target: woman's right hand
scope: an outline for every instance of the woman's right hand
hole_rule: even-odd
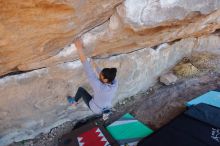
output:
[[[83,47],[83,43],[80,38],[77,38],[74,42],[75,45],[77,49],[82,49]]]

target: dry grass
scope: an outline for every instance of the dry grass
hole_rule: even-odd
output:
[[[220,58],[218,55],[207,52],[196,52],[190,57],[192,58],[185,58],[178,64],[174,67],[173,71],[177,76],[182,77],[188,77],[196,75],[201,71],[210,70],[214,70],[218,68],[219,68]]]
[[[176,75],[182,77],[188,77],[198,74],[199,72],[198,68],[197,68],[194,66],[193,65],[188,58],[184,58],[180,63],[175,66],[173,70]]]
[[[193,65],[200,69],[214,69],[218,66],[217,65],[218,60],[217,62],[218,57],[217,55],[209,53],[210,52],[204,52],[200,53],[194,53],[192,56],[192,57],[191,61]]]

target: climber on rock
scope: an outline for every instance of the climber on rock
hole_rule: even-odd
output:
[[[83,45],[82,40],[78,39],[74,42],[77,49],[78,54],[89,82],[93,90],[95,96],[91,96],[84,88],[80,87],[78,89],[75,95],[75,97],[72,97],[68,96],[68,100],[71,104],[75,105],[77,104],[79,99],[82,97],[84,101],[87,105],[94,113],[99,114],[103,113],[103,110],[107,109],[112,107],[112,101],[116,93],[118,86],[118,84],[115,78],[116,77],[117,69],[115,68],[105,68],[101,70],[100,70],[92,59],[89,60],[84,54],[83,49]]]

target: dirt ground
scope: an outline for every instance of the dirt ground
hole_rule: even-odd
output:
[[[138,94],[123,101],[119,103],[115,106],[116,112],[113,113],[110,118],[105,124],[107,125],[113,121],[117,119],[124,114],[129,112],[136,118],[144,123],[149,125],[152,129],[156,130],[164,125],[185,110],[185,106],[184,103],[190,100],[211,90],[220,90],[220,72],[216,70],[210,69],[206,69],[205,71],[201,71],[195,75],[189,77],[185,76],[183,77],[179,77],[178,81],[174,85],[166,86],[160,83],[158,83],[147,91]],[[98,118],[93,117],[80,121],[77,125],[73,122],[68,122],[63,124],[58,127],[54,128],[48,133],[39,135],[34,139],[24,141],[12,144],[9,146],[57,146],[59,138],[63,135],[70,132],[73,129],[92,121]]]
[[[179,81],[174,85],[170,86],[157,85],[152,88],[148,95],[143,93],[142,95],[136,95],[138,96],[134,103],[128,103],[125,108],[119,107],[118,113],[122,114],[128,112],[135,116],[139,120],[148,125],[155,130],[159,128],[165,124],[185,110],[185,102],[190,100],[211,90],[220,90],[220,73],[209,72],[199,76],[191,78],[183,79]]]

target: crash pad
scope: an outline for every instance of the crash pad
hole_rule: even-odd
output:
[[[198,105],[196,104],[203,103],[217,107],[219,107],[220,109],[220,92],[215,91],[211,91],[198,97],[186,103],[187,106]]]
[[[183,113],[191,117],[206,123],[215,127],[220,128],[220,108],[215,107],[207,104],[202,103],[195,106],[192,106],[186,111]]]
[[[219,133],[220,133],[219,129],[212,126],[203,122],[190,117],[184,114],[182,114],[176,118],[169,123],[164,127],[160,129],[149,137],[146,137],[139,142],[137,146],[219,146],[220,144],[220,140]]]
[[[128,146],[132,145],[132,146],[138,143],[142,138],[147,136],[154,132],[153,131],[153,130],[136,119],[131,115],[127,113],[119,119],[111,124],[112,125],[107,126],[107,129],[108,131],[117,142],[121,145],[125,145],[127,144]]]
[[[59,146],[119,146],[117,142],[117,140],[116,142],[102,125],[95,121],[78,128],[74,130],[69,133],[64,135],[59,141]]]

